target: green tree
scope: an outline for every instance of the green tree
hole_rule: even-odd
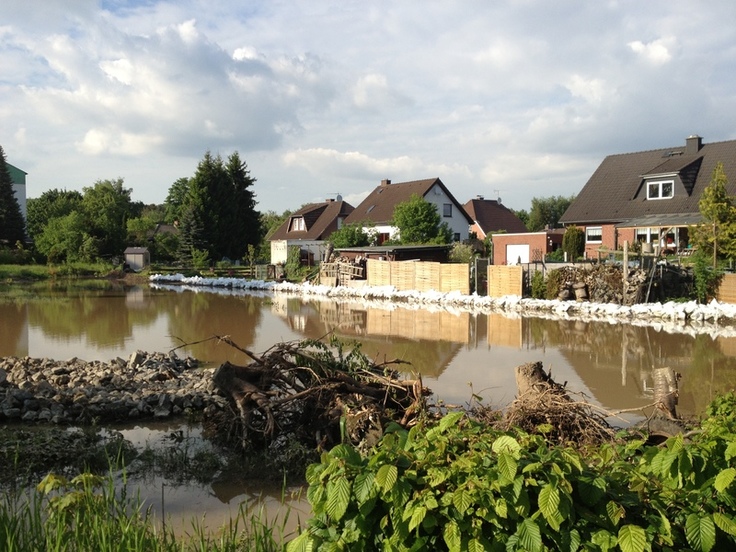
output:
[[[12,178],[8,169],[4,151],[0,145],[0,243],[12,245],[25,240],[25,222],[13,188]]]
[[[567,259],[573,262],[584,254],[585,246],[585,233],[582,228],[575,226],[569,226],[566,230],[562,242],[562,249],[567,255]]]
[[[127,236],[127,220],[135,214],[134,205],[131,201],[131,189],[124,188],[122,177],[115,180],[104,180],[98,181],[91,187],[83,188],[82,208],[86,217],[90,235],[96,239],[99,244],[99,255],[104,256],[121,255],[125,249]]]
[[[168,224],[173,224],[181,219],[182,213],[182,209],[185,203],[189,189],[189,178],[179,178],[170,187],[164,203],[165,212],[164,219]]]
[[[693,229],[692,236],[693,241],[700,251],[712,254],[713,269],[717,267],[717,261],[720,250],[727,254],[736,255],[736,208],[734,204],[735,197],[729,195],[727,189],[728,181],[723,165],[720,161],[714,169],[711,178],[710,184],[704,191],[699,202],[699,209],[703,219],[703,223]]]
[[[532,198],[531,209],[528,216],[528,221],[524,221],[530,232],[535,232],[543,230],[548,227],[553,228],[558,226],[559,220],[575,198],[574,196],[567,197],[559,196],[553,196],[546,198]]]
[[[524,209],[518,210],[512,210],[514,209],[510,210],[522,221],[527,228],[529,228],[529,213],[528,211]]]
[[[189,181],[188,191],[182,204],[180,225],[183,245],[199,242],[208,252],[210,259],[217,260],[223,257],[234,259],[244,258],[248,245],[257,245],[262,238],[260,217],[255,208],[256,203],[254,194],[251,188],[256,181],[250,175],[246,164],[241,161],[237,152],[230,155],[226,165],[220,156],[213,157],[210,152],[206,152],[199,164],[195,174]]]
[[[49,262],[55,263],[83,261],[87,262],[95,259],[99,252],[98,245],[94,237],[87,232],[88,224],[86,219],[80,211],[74,211],[66,215],[50,219],[36,239],[35,244],[39,252],[46,256]]]
[[[447,224],[441,222],[441,218],[436,206],[417,194],[413,194],[409,200],[396,205],[393,215],[393,224],[399,231],[398,241],[402,244],[444,244],[452,242],[452,233]]]
[[[335,248],[361,247],[370,245],[370,236],[364,231],[364,224],[355,222],[343,226],[338,230],[334,232],[330,235],[329,240]]]
[[[75,211],[81,211],[82,200],[83,196],[80,192],[73,190],[68,191],[66,190],[53,189],[42,193],[40,197],[36,198],[29,198],[27,202],[27,226],[29,235],[33,240],[42,233],[45,227],[52,219],[65,216]]]

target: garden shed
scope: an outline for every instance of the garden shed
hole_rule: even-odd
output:
[[[150,265],[150,253],[147,247],[129,247],[124,250],[125,266],[126,268],[136,272],[141,270]]]

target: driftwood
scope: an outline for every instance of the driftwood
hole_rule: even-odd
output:
[[[246,353],[252,362],[244,367],[225,362],[213,374],[213,384],[231,401],[234,415],[228,420],[215,420],[221,429],[238,432],[244,448],[264,446],[280,438],[297,440],[307,446],[317,445],[325,448],[346,440],[361,446],[369,446],[377,442],[388,422],[395,422],[405,427],[413,425],[424,410],[424,401],[429,392],[419,380],[403,380],[391,367],[402,362],[397,360],[379,364],[372,363],[355,351],[343,356],[341,351],[336,352],[324,343],[313,341],[281,343],[259,356],[242,349],[227,338],[218,338]]]

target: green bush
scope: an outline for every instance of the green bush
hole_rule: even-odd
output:
[[[539,299],[545,299],[547,294],[546,284],[543,272],[538,270],[532,275],[531,280],[531,294],[532,298]]]
[[[558,297],[562,283],[563,277],[563,273],[559,270],[553,270],[548,272],[546,279],[546,286],[545,284],[546,293],[545,295],[546,299],[555,299]]]
[[[585,249],[585,232],[580,227],[574,226],[570,226],[566,230],[563,236],[562,249],[567,255],[568,261],[574,262],[578,258],[582,257]]]
[[[736,431],[735,414],[736,400],[728,399],[717,406],[718,415],[705,420],[690,442],[681,435],[668,439],[663,446],[647,445],[643,439],[590,448],[551,446],[542,435],[498,431],[456,412],[447,415],[434,426],[416,426],[409,431],[393,426],[369,456],[362,456],[351,446],[343,444],[322,455],[321,462],[307,468],[308,496],[314,515],[307,529],[289,544],[287,550],[459,550],[524,551],[571,550],[641,552],[648,550],[736,550]]]

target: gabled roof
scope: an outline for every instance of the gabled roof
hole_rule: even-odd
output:
[[[627,220],[655,215],[678,215],[699,213],[698,203],[703,192],[709,184],[716,164],[722,162],[729,181],[728,192],[736,196],[736,140],[703,144],[699,136],[691,136],[686,141],[686,146],[606,156],[559,221],[566,224],[619,223]],[[664,179],[674,180],[674,196],[668,199],[647,200],[646,182]]]
[[[309,204],[301,208],[290,216],[272,235],[268,240],[290,240],[294,239],[311,240],[326,240],[338,227],[338,218],[345,218],[354,210],[353,206],[342,200],[329,200],[325,202]],[[301,217],[304,221],[304,230],[290,230],[293,226],[293,221]]]
[[[418,180],[392,184],[390,180],[385,180],[369,194],[367,198],[354,210],[346,220],[345,223],[369,222],[390,225],[393,218],[394,209],[398,204],[409,200],[414,193],[424,198],[435,185],[439,186],[456,206],[461,215],[467,219],[469,224],[473,223],[472,219],[445,186],[439,178],[430,178],[432,179]]]
[[[528,231],[524,223],[509,209],[496,200],[491,200],[480,198],[469,200],[464,206],[464,208],[474,221],[486,235],[491,232],[501,231],[505,231],[509,233],[524,233]]]

